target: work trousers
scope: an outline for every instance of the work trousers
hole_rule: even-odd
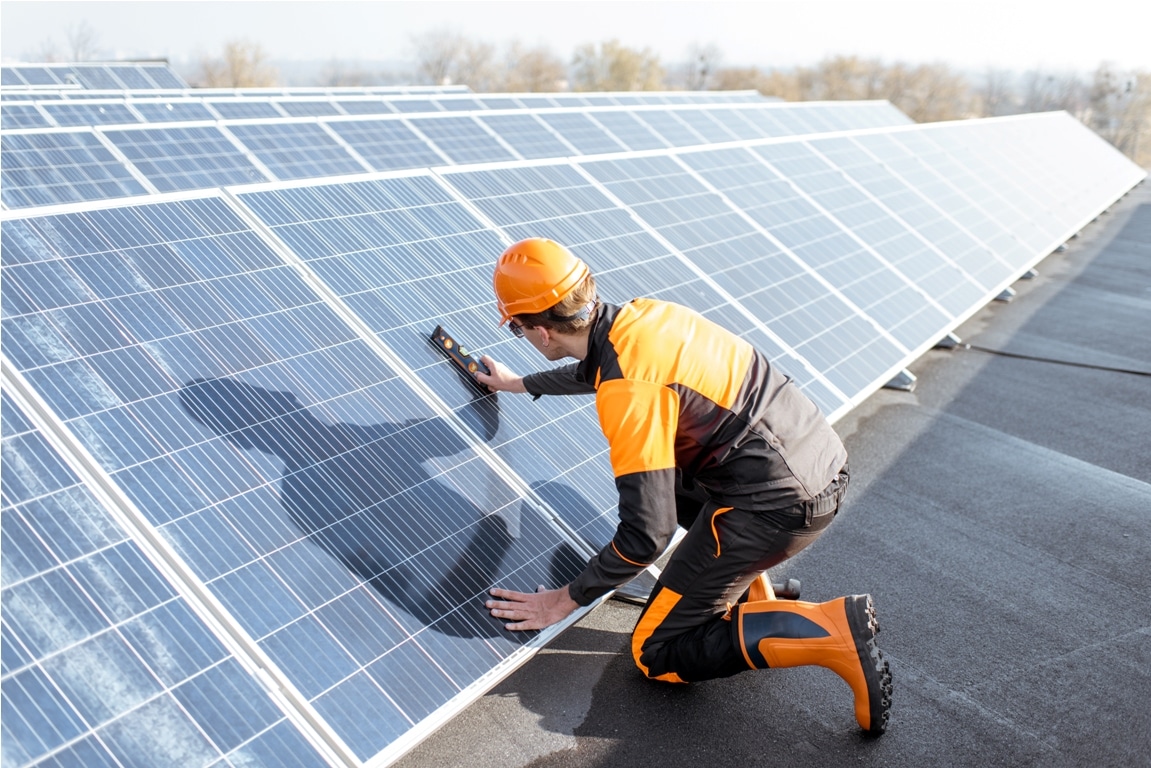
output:
[[[847,487],[849,477],[846,466],[823,492],[812,500],[779,510],[759,511],[725,507],[683,496],[676,498],[679,521],[688,531],[669,560],[638,621],[632,637],[632,651],[636,664],[649,678],[675,682],[689,682],[729,676],[748,669],[729,616],[729,607],[739,601],[757,575],[793,556],[816,540],[834,519]]]

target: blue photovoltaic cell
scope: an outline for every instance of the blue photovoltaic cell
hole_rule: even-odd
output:
[[[147,194],[148,190],[133,177],[127,167],[102,145],[98,137],[86,132],[55,132],[36,134],[6,134],[0,138],[0,150],[3,181],[0,190],[4,204],[12,208]]]
[[[934,204],[867,152],[852,137],[811,140],[808,144],[825,156],[840,170],[886,206],[979,284],[987,292],[1008,277],[1009,267],[956,223],[938,206]]]
[[[405,113],[414,113],[439,112],[443,111],[437,102],[430,99],[396,99],[390,103],[398,112]]]
[[[706,113],[719,122],[728,130],[739,138],[744,140],[770,137],[768,133],[759,125],[745,117],[751,110],[739,108],[712,107]]]
[[[818,156],[806,144],[793,142],[772,146],[769,158],[780,172],[901,274],[917,286],[951,318],[957,317],[970,307],[978,303],[988,290],[958,268],[939,251],[933,248],[857,187],[840,171]],[[923,340],[936,340],[944,317],[925,317],[926,325],[922,328]]]
[[[685,162],[822,277],[825,281],[906,347],[916,346],[924,327],[934,315],[940,315],[940,325],[945,318],[926,298],[907,282],[890,271],[881,261],[797,192],[785,179],[769,169],[752,154],[743,150],[706,152],[707,157],[698,157],[697,153],[685,153],[682,157]],[[778,145],[751,148],[753,152],[762,152]]]
[[[388,102],[378,98],[376,99],[342,99],[335,102],[346,114],[354,115],[391,114],[397,112]]]
[[[360,156],[377,170],[397,170],[438,166],[449,162],[431,148],[426,140],[416,135],[409,127],[399,120],[357,120],[353,121],[331,121],[328,126],[353,148]]]
[[[266,123],[231,125],[227,128],[279,179],[296,179],[364,172],[365,168],[319,125],[312,123]]]
[[[222,118],[228,119],[279,118],[285,116],[269,101],[223,100],[214,100],[205,103],[212,109],[219,113]]]
[[[165,122],[215,121],[216,117],[202,104],[197,102],[152,102],[134,101],[131,106],[142,115],[145,121],[150,123]]]
[[[539,117],[550,126],[581,153],[587,155],[625,151],[626,147],[610,136],[602,127],[591,120],[587,115],[579,113],[540,113]]]
[[[495,110],[520,109],[521,105],[517,99],[509,97],[484,97],[480,99],[481,104],[487,109]]]
[[[189,85],[167,67],[151,66],[140,67],[153,82],[155,87],[165,89],[187,89]]]
[[[139,123],[140,121],[124,103],[69,103],[59,102],[57,103],[43,103],[42,107],[59,126],[67,127],[76,126],[116,125]]]
[[[705,139],[705,143],[719,143],[739,140],[740,136],[716,120],[708,110],[682,109],[676,111],[677,117]]]
[[[216,126],[190,127],[156,128],[126,130],[107,130],[105,135],[160,192],[220,187],[228,185],[267,181],[266,177]]]
[[[120,82],[114,77],[109,69],[104,66],[74,65],[72,68],[77,78],[84,87],[91,90],[117,90],[122,88]]]
[[[130,89],[152,89],[155,87],[149,78],[144,74],[141,68],[133,66],[118,66],[110,69],[110,71],[123,88]]]
[[[1008,195],[1010,185],[1000,193],[995,182],[973,169],[968,168],[960,158],[963,149],[961,144],[951,142],[943,134],[934,139],[935,132],[916,131],[891,134],[893,140],[906,146],[914,155],[957,188],[981,210],[982,215],[998,222],[1001,227],[1010,231],[1016,244],[1014,256],[1009,259],[1014,263],[1024,263],[1033,255],[1034,251],[1044,240],[1037,226],[1018,207],[1018,202]]]
[[[467,403],[455,428],[428,405],[221,200],[212,197],[3,222],[3,326],[5,353],[76,439],[210,593],[361,761],[370,759],[532,639],[532,633],[508,633],[482,604],[494,582],[522,590],[567,583],[582,565],[556,529],[480,459],[473,445],[492,437],[501,419],[495,398]],[[332,251],[332,243],[317,237],[311,246]],[[148,738],[123,730],[121,738]]]
[[[449,118],[417,118],[409,119],[410,124],[426,136],[445,154],[454,162],[460,164],[483,162],[496,162],[517,159],[478,123],[470,117],[451,117]]]
[[[526,373],[545,362],[527,345],[500,328],[490,292],[492,263],[505,244],[428,176],[240,194],[241,198],[330,288],[452,408],[461,413],[474,406],[475,393],[426,340],[435,325],[442,324],[471,349],[485,352]],[[500,427],[489,443],[579,534],[598,548],[609,540],[615,528],[615,490],[605,442],[599,431],[592,398],[529,398],[499,396]]]
[[[991,216],[953,183],[904,144],[895,139],[895,134],[878,134],[859,135],[852,138],[896,175],[943,209],[947,215],[1010,267],[1027,260],[1028,252],[1010,230]]]
[[[337,115],[341,114],[338,108],[328,100],[314,100],[300,101],[278,100],[278,105],[290,116],[300,117]]]
[[[443,110],[448,111],[471,111],[480,110],[485,108],[483,104],[480,100],[469,97],[459,97],[457,98],[445,98],[436,100]]]
[[[677,113],[671,110],[643,110],[635,113],[638,118],[649,126],[669,144],[676,147],[696,145],[709,143],[693,129],[677,118]]]
[[[33,104],[24,104],[2,103],[0,107],[0,127],[6,130],[12,129],[50,127],[51,123]]]
[[[590,113],[594,120],[604,127],[612,136],[631,150],[636,151],[651,149],[661,149],[671,146],[639,120],[633,112],[617,111],[599,111]]]
[[[519,115],[484,115],[476,118],[486,125],[525,159],[565,157],[576,154],[575,150],[566,144],[533,116],[529,114]]]
[[[852,396],[880,377],[900,351],[876,332],[874,326],[841,299],[797,259],[789,255],[670,157],[652,157],[640,159],[588,162],[580,164],[766,326],[841,392]],[[820,403],[828,414],[842,403],[834,399]]]
[[[285,717],[253,675],[246,671],[154,566],[122,526],[103,507],[4,390],[2,404],[4,473],[3,501],[0,507],[3,626],[2,721],[5,766],[26,766],[51,756],[46,764],[172,766],[212,763],[226,756],[242,763],[260,754],[282,765],[319,766],[327,764]]]

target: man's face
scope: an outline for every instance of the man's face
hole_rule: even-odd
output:
[[[522,324],[517,318],[513,318],[508,321],[513,333],[518,337],[527,339],[537,351],[547,359],[552,362],[560,360],[568,356],[567,352],[558,344],[553,336],[544,327],[532,327]]]

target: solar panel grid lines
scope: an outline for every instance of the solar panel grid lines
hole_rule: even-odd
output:
[[[348,150],[346,144],[328,132],[317,119],[290,118],[274,122],[251,121],[229,122],[224,127],[259,160],[273,174],[273,178],[284,180],[358,173],[365,170],[362,159],[353,156]]]
[[[5,491],[3,517],[5,536],[38,537],[40,557],[27,558],[34,550],[23,546],[20,566],[4,568],[5,669],[4,676],[6,759],[34,762],[46,757],[68,763],[108,764],[117,759],[131,764],[174,765],[189,760],[212,761],[224,754],[304,766],[328,764],[332,755],[303,723],[290,724],[272,689],[262,687],[258,670],[193,584],[182,577],[179,562],[163,555],[164,546],[126,501],[19,374],[4,359],[5,461],[10,472],[25,458],[36,461],[41,470],[19,473],[24,481]],[[36,707],[17,707],[21,728],[8,707],[29,696]],[[204,706],[210,700],[229,703],[215,711]],[[36,680],[38,692],[29,690],[29,678]],[[45,463],[55,463],[54,471],[44,472]]]
[[[227,184],[251,183],[273,179],[257,160],[228,132],[211,123],[193,123],[169,126],[157,125],[146,128],[96,129],[120,154],[129,165],[145,177],[160,192],[200,189]]]
[[[668,156],[703,189],[723,203],[727,211],[746,225],[745,237],[762,236],[764,242],[740,241],[759,252],[760,257],[748,259],[742,251],[734,267],[716,263],[708,264],[707,271],[735,300],[735,305],[752,314],[756,320],[771,330],[771,336],[818,374],[818,378],[801,383],[810,391],[818,380],[830,390],[824,398],[814,397],[831,419],[838,418],[868,385],[899,366],[894,363],[904,355],[901,346],[884,334],[882,328],[817,271],[732,200],[702,170],[705,166],[723,167],[722,157],[741,157],[751,160],[743,149],[702,149],[671,152]],[[692,222],[705,207],[698,200],[677,214]],[[704,259],[716,259],[721,243],[709,242]],[[700,259],[685,250],[688,260]],[[589,161],[584,166],[607,166]],[[701,164],[701,158],[714,158],[709,163]],[[636,206],[636,201],[629,198],[624,202]],[[649,196],[658,200],[662,191]]]
[[[782,319],[780,315],[767,320],[745,305],[744,300],[714,278],[724,269],[717,263],[716,253],[723,248],[723,235],[740,237],[743,233],[724,232],[720,237],[701,235],[690,245],[666,230],[669,224],[678,231],[700,228],[701,218],[688,212],[706,207],[700,197],[693,196],[673,212],[663,227],[643,210],[644,204],[631,195],[621,199],[622,189],[596,170],[627,163],[638,164],[643,160],[629,161],[580,162],[572,164],[599,191],[622,208],[636,212],[645,229],[675,255],[701,279],[705,281],[758,331],[760,342],[756,345],[775,364],[780,364],[818,404],[825,413],[833,413],[850,398],[825,376],[824,372],[799,351],[795,343],[780,336],[773,321]],[[663,205],[669,200],[661,192],[667,187],[668,176],[660,177],[661,191],[655,194],[646,189],[640,191],[641,199],[646,197],[648,202]],[[692,245],[709,249],[706,262],[690,252]],[[739,260],[745,269],[751,260],[741,242]],[[728,326],[742,336],[747,336],[749,328],[738,329]],[[731,209],[723,211],[720,215],[735,214]],[[624,173],[630,181],[636,174]],[[686,167],[676,165],[686,172]]]
[[[838,169],[844,178],[894,221],[898,222],[907,234],[915,238],[917,244],[904,248],[926,249],[938,257],[939,261],[929,267],[929,272],[917,274],[914,280],[948,307],[948,311],[955,317],[978,299],[986,287],[965,269],[961,264],[905,220],[898,210],[869,190],[854,177],[852,169],[859,171],[870,156],[851,144],[845,144],[839,139],[830,139],[831,146],[839,146],[839,151],[829,154],[821,151],[821,147],[829,146],[829,142],[820,142],[808,139],[807,147],[831,167]],[[872,167],[870,172],[875,173],[878,168]]]
[[[949,169],[987,202],[986,207],[991,208],[994,216],[1006,227],[1010,223],[1013,232],[1029,253],[1040,248],[1051,236],[1046,230],[1053,225],[1051,212],[1037,202],[1036,197],[1028,188],[1032,185],[1018,183],[1014,177],[1020,170],[1017,163],[1011,163],[1012,174],[992,163],[984,153],[973,152],[968,143],[970,135],[958,134],[944,126],[933,126],[934,130],[927,131],[917,137],[916,151],[924,149],[927,142],[932,142],[943,152]],[[986,143],[991,147],[1003,139],[999,132]],[[963,174],[955,173],[957,168],[963,168]]]
[[[27,128],[39,128],[54,127],[58,124],[35,103],[28,104],[17,102],[0,103],[0,129],[5,130]]]
[[[155,524],[160,526],[188,560],[212,591],[225,605],[230,612],[233,620],[241,623],[266,655],[270,655],[281,667],[290,683],[300,687],[303,696],[318,710],[328,725],[339,730],[342,737],[352,742],[359,759],[364,759],[385,746],[385,742],[397,735],[396,727],[385,722],[377,723],[374,731],[370,733],[364,732],[361,721],[353,717],[347,706],[352,690],[357,691],[355,697],[366,696],[375,699],[381,718],[390,710],[394,717],[410,722],[421,721],[425,715],[414,716],[414,707],[420,712],[431,711],[440,700],[434,697],[442,695],[448,700],[447,677],[440,684],[428,681],[421,686],[418,682],[414,690],[409,683],[392,690],[398,698],[400,709],[395,709],[396,704],[390,703],[385,690],[380,688],[376,678],[382,675],[392,675],[391,669],[400,656],[389,657],[391,661],[384,662],[389,647],[380,647],[378,651],[355,664],[348,660],[345,650],[325,649],[315,644],[321,639],[306,634],[316,657],[307,659],[307,664],[302,656],[297,659],[292,648],[298,649],[305,636],[297,636],[308,622],[315,623],[321,614],[330,617],[317,625],[319,632],[327,632],[324,637],[338,636],[341,643],[351,641],[359,647],[365,641],[347,633],[353,630],[342,630],[330,623],[337,605],[343,605],[350,600],[367,601],[356,613],[364,610],[383,611],[383,600],[389,605],[395,600],[401,611],[413,610],[411,603],[405,598],[389,592],[390,597],[385,596],[379,597],[353,585],[351,592],[342,592],[343,596],[324,603],[321,595],[315,595],[317,584],[326,584],[340,594],[348,581],[346,573],[342,579],[338,565],[332,570],[334,564],[322,559],[316,560],[317,553],[300,541],[298,528],[292,526],[305,523],[288,524],[278,523],[269,530],[268,526],[278,517],[274,511],[281,506],[260,489],[280,476],[281,472],[277,465],[263,460],[257,461],[251,454],[231,454],[232,458],[228,458],[230,449],[220,453],[224,445],[216,438],[207,442],[195,442],[203,438],[191,436],[186,425],[174,433],[168,423],[173,419],[165,417],[163,430],[156,432],[162,423],[156,419],[162,416],[169,416],[161,406],[165,399],[170,401],[172,395],[154,394],[155,386],[163,391],[172,385],[161,383],[164,379],[156,380],[154,373],[152,383],[131,384],[118,378],[115,391],[132,401],[126,408],[117,406],[110,410],[97,404],[105,402],[107,395],[99,395],[96,402],[86,405],[81,401],[78,408],[69,408],[55,391],[51,378],[37,372],[35,361],[22,352],[23,366],[33,366],[29,373],[37,377],[39,389],[50,392],[53,399],[52,407],[75,424],[89,423],[98,428],[99,423],[90,420],[111,418],[115,414],[123,413],[131,416],[133,420],[116,419],[113,423],[116,428],[110,432],[103,428],[96,432],[85,428],[76,433],[79,439],[97,446],[100,460],[111,462],[108,470],[133,498],[144,503],[143,513],[155,516]],[[95,211],[81,219],[69,219],[57,215],[41,217],[35,225],[36,229],[27,231],[41,234],[48,225],[57,227],[67,221],[77,225],[97,226],[103,239],[110,237],[121,238],[126,234],[124,216],[132,220],[143,216],[149,224],[134,223],[128,227],[134,234],[124,245],[147,242],[149,233],[155,238],[154,224],[158,224],[173,234],[180,233],[179,237],[172,241],[173,247],[178,247],[186,255],[183,260],[169,254],[163,263],[179,264],[181,269],[187,271],[194,263],[200,270],[211,266],[211,274],[219,275],[223,269],[223,277],[212,277],[208,280],[214,288],[211,293],[201,292],[195,306],[187,303],[171,305],[180,312],[179,317],[171,315],[167,325],[175,323],[193,323],[192,327],[202,329],[192,331],[193,336],[201,336],[206,340],[219,337],[223,343],[195,348],[183,343],[179,346],[180,356],[163,355],[157,359],[162,367],[174,366],[180,371],[172,374],[175,381],[184,381],[198,372],[207,372],[215,377],[213,381],[238,381],[226,387],[222,384],[212,386],[265,399],[272,397],[272,389],[279,391],[288,389],[315,403],[311,408],[319,414],[324,414],[333,424],[348,423],[348,417],[357,416],[363,419],[364,408],[374,403],[375,413],[428,413],[424,405],[418,405],[411,395],[405,395],[400,399],[380,400],[374,389],[360,389],[363,395],[352,393],[341,395],[348,387],[355,387],[349,376],[365,381],[365,375],[370,377],[373,371],[382,371],[382,361],[364,368],[370,361],[380,359],[375,356],[348,346],[349,342],[339,342],[345,335],[340,332],[322,348],[333,350],[322,354],[328,362],[322,364],[313,351],[308,353],[309,343],[306,338],[319,338],[314,335],[318,333],[325,337],[331,337],[335,327],[325,329],[320,316],[308,311],[307,307],[321,307],[320,303],[301,301],[307,295],[298,288],[292,288],[285,294],[292,281],[285,283],[290,274],[283,271],[286,267],[281,263],[277,269],[276,262],[258,242],[244,233],[252,231],[244,227],[213,196],[202,197],[184,196],[183,205],[174,206],[165,202],[151,202],[129,206],[109,207]],[[472,622],[491,623],[490,617],[482,621],[455,613],[448,614],[439,622],[427,622],[441,629],[429,629],[425,626],[412,624],[413,619],[402,617],[408,614],[391,611],[382,612],[392,629],[381,626],[372,626],[372,637],[393,637],[392,642],[408,643],[414,651],[418,646],[436,649],[432,655],[439,659],[439,667],[428,668],[435,674],[434,670],[440,668],[451,670],[451,679],[459,681],[449,686],[453,691],[467,687],[467,682],[490,672],[490,663],[480,663],[476,653],[481,651],[484,658],[491,656],[491,664],[518,653],[522,642],[531,641],[531,637],[523,636],[512,638],[501,632],[481,631],[479,625]],[[533,552],[546,559],[556,543],[562,540],[544,520],[525,508],[520,514],[523,535],[519,541],[511,543],[508,557],[524,558],[527,551]],[[424,563],[420,568],[434,567],[433,571],[423,573],[449,573],[450,561],[444,562],[436,559],[450,551],[459,551],[468,547],[467,538],[472,530],[479,537],[477,545],[485,547],[506,534],[501,534],[486,522],[477,529],[472,525],[444,541],[444,549],[438,546],[427,550],[427,554],[418,556],[412,563]],[[496,477],[484,469],[483,472],[473,459],[458,465],[444,464],[444,458],[439,458],[435,478],[449,477],[452,471],[459,472],[464,485],[454,493],[466,492],[473,493],[478,489],[489,493],[497,491],[501,484],[497,479],[494,486],[491,482]],[[160,339],[147,343],[158,349],[158,345],[165,345],[173,350],[172,344],[179,339],[193,340],[187,333],[173,336],[160,329],[148,331],[148,326],[140,326],[139,319],[124,313],[125,302],[129,297],[119,299],[102,301],[101,305],[106,312],[114,310],[117,326],[126,323],[134,329],[133,333],[147,332],[147,338],[155,338],[159,333]],[[174,467],[176,472],[159,475],[152,474],[151,481],[148,474],[141,474],[134,469],[148,454],[139,452],[143,445],[141,441],[152,442],[167,447],[162,450],[175,452],[168,454],[176,463]],[[260,305],[274,309],[264,297],[267,289],[272,287],[276,290],[276,303],[282,303],[285,299],[293,309],[287,310],[299,316],[304,324],[295,328],[307,328],[307,333],[298,340],[293,340],[292,335],[284,336],[284,325],[269,325],[267,321],[272,321],[278,317],[288,318],[283,309],[268,314]],[[11,263],[11,259],[21,260],[20,254],[30,255],[29,245],[19,247],[21,241],[8,239],[5,244],[4,254],[8,273],[5,278],[17,277],[16,283],[7,278],[3,283],[7,289],[5,297],[6,301],[16,295],[11,292],[27,282],[27,278],[22,278],[9,271],[17,265]],[[256,272],[251,271],[252,263],[242,274],[262,274],[266,276],[261,286],[238,295],[233,288],[239,287],[235,282],[236,268],[241,265],[234,260],[244,258],[258,258],[263,266]],[[540,582],[550,580],[546,573],[547,563],[534,564],[529,558],[517,567],[525,570],[518,578],[511,572],[503,577],[519,588],[528,589]],[[178,279],[175,285],[170,285],[172,277],[164,278],[168,270],[155,271],[156,267],[148,267],[152,279],[162,279],[168,287],[161,290],[161,297],[184,301],[181,294],[172,291],[181,291],[186,294],[185,287],[191,287],[191,283],[182,285]],[[311,619],[299,619],[290,622],[281,630],[275,629],[281,624],[291,618],[298,600],[312,605],[316,600],[320,600],[319,613],[310,613]],[[18,332],[14,335],[8,335],[8,341],[15,340],[14,350],[20,352],[24,350],[33,351],[27,345],[28,337],[15,322],[23,322],[18,319],[8,318],[7,333]],[[420,456],[430,447],[440,444],[447,438],[448,432],[441,432],[439,437],[427,442],[433,435],[429,432],[421,441],[407,449],[416,456]],[[141,246],[112,252],[116,256],[99,256],[100,261],[108,265],[114,264],[121,253],[131,255],[132,263],[141,268]],[[293,487],[303,493],[309,485],[301,486],[299,482],[307,482],[306,476],[303,480],[296,480],[298,473],[284,475],[289,498],[300,498],[291,496]],[[210,308],[212,302],[230,308],[231,319],[223,324],[212,324],[212,317],[222,317],[218,311]],[[219,509],[210,516],[195,510],[205,501],[194,501],[198,499],[224,498],[217,506],[203,509]],[[268,351],[262,352],[251,346],[258,337],[259,344],[268,345],[268,349],[280,349],[281,362],[276,362],[274,351],[272,362],[260,362],[267,359]],[[238,323],[246,323],[248,336],[220,337],[224,329],[234,327],[238,333],[241,329],[236,324],[236,317],[241,318]],[[222,261],[225,252],[205,250],[208,245],[217,240],[222,244],[230,238],[233,245],[226,247],[227,258]],[[438,492],[431,486],[427,486],[427,492],[432,492],[434,496],[408,496],[409,500],[426,506]],[[103,292],[122,292],[124,288],[104,277],[105,286],[98,289]],[[158,493],[169,502],[165,506],[172,508],[161,515],[161,507],[157,507],[151,500]],[[6,235],[11,235],[13,231],[22,232],[27,228],[19,219],[15,224],[17,230],[12,230],[13,222],[9,220],[5,222]],[[306,665],[315,663],[315,658],[330,660],[322,671],[316,671]],[[252,522],[246,522],[260,507],[263,523],[255,529]],[[383,387],[394,394],[404,394],[397,388],[399,380],[393,377],[394,385],[378,384],[373,387]],[[107,249],[111,243],[104,243],[81,247],[80,251]],[[397,433],[400,437],[382,439],[401,439],[413,429],[423,429],[417,425],[403,428]],[[92,416],[84,415],[87,410],[94,407],[103,407],[107,416],[101,416],[94,412]],[[191,549],[187,549],[195,542],[213,542],[212,550],[201,550],[198,543]],[[107,376],[116,369],[98,365],[99,377]],[[253,546],[256,552],[266,552],[259,560],[249,562]],[[51,303],[70,305],[74,300],[62,296]],[[205,525],[197,521],[215,520],[218,515],[222,525]],[[276,270],[275,274],[281,275],[277,282],[266,282],[272,275],[268,269]],[[102,386],[107,394],[107,385],[95,385],[96,379],[89,378],[94,392]],[[159,322],[154,301],[150,316],[154,318],[151,323]],[[178,417],[180,411],[178,405],[173,409],[170,404],[166,408]],[[81,262],[70,256],[69,264],[76,262],[76,269],[80,269]],[[338,541],[325,539],[331,547],[339,546]],[[366,458],[370,455],[377,457],[373,461],[384,458],[379,454],[363,454]],[[168,484],[180,495],[173,497],[168,488]],[[257,487],[252,490],[243,490],[256,481]],[[78,332],[76,325],[68,326],[73,334]],[[244,480],[244,476],[255,472],[253,479]],[[395,472],[385,471],[383,477],[391,477]],[[322,684],[317,680],[317,675],[326,676]],[[471,641],[463,638],[459,632],[466,632]],[[242,379],[235,379],[236,371],[241,371]],[[334,666],[343,666],[344,672],[337,672]],[[92,361],[91,365],[95,366],[97,358],[83,358]],[[410,530],[402,535],[410,537],[415,532]],[[134,370],[141,374],[143,370],[137,364]],[[204,225],[209,227],[209,234],[205,237]],[[128,354],[114,349],[111,354]],[[162,479],[164,485],[156,485],[154,481]],[[416,578],[419,572],[413,572],[408,578]],[[140,486],[139,482],[149,480],[148,485]],[[551,541],[551,546],[545,543],[541,536]],[[109,436],[116,436],[112,442],[106,442]],[[292,569],[283,570],[290,563],[294,564]],[[228,379],[219,378],[221,373],[228,375]],[[94,255],[81,257],[90,261]],[[518,584],[521,579],[532,584]],[[466,505],[460,513],[466,516]],[[450,632],[444,636],[440,634],[441,630]],[[192,243],[199,243],[195,249],[191,248]],[[243,251],[236,249],[243,242]],[[256,303],[244,312],[243,307],[251,305]],[[429,424],[426,418],[419,424]],[[85,266],[83,274],[90,275]],[[404,711],[413,712],[410,718]],[[34,259],[32,263],[37,263],[43,259]],[[129,458],[134,451],[137,458]],[[418,600],[419,592],[412,592]],[[253,382],[264,385],[253,387]],[[289,637],[298,638],[288,643]],[[74,239],[76,230],[70,230]],[[17,250],[11,250],[8,245],[12,245]],[[210,306],[204,310],[205,301]],[[336,642],[330,638],[325,643]],[[66,311],[62,308],[51,312]],[[145,428],[143,434],[140,430],[141,425]],[[348,352],[336,352],[341,348]],[[349,353],[353,355],[354,359],[348,358]],[[405,726],[398,731],[407,731]],[[188,220],[188,214],[192,214],[192,219]],[[129,396],[130,391],[138,394]],[[66,309],[74,314],[76,310]],[[358,402],[366,397],[368,401]],[[214,236],[210,232],[220,232]],[[241,319],[249,315],[249,320]],[[307,578],[302,583],[299,578]],[[61,342],[66,345],[74,342]],[[424,692],[417,695],[414,691]],[[373,641],[377,645],[382,641]],[[151,460],[151,465],[158,466]],[[457,574],[461,579],[464,574]],[[187,314],[194,311],[196,315]],[[463,706],[457,702],[455,706]]]
[[[475,119],[488,127],[490,132],[498,136],[523,159],[535,159],[547,157],[561,157],[579,154],[578,150],[550,126],[534,114],[505,114],[477,115]]]
[[[513,340],[497,329],[486,286],[490,281],[490,259],[507,245],[467,201],[459,200],[429,175],[390,175],[371,181],[352,180],[336,185],[311,183],[269,189],[266,193],[238,190],[240,196],[296,254],[301,254],[320,279],[334,287],[342,300],[416,375],[426,376],[439,398],[458,414],[469,408],[474,394],[460,383],[450,364],[432,352],[425,338],[433,325],[442,323],[476,348],[489,349],[492,342]],[[595,541],[596,549],[606,541],[601,516],[571,489],[556,482],[560,472],[546,457],[544,446],[570,444],[559,423],[567,418],[567,427],[585,433],[584,446],[594,443],[594,420],[570,424],[564,405],[537,406],[512,399],[502,407],[501,425],[490,441],[502,465],[506,461],[528,481],[522,488],[541,500],[544,509],[561,505],[551,516],[560,524],[578,532],[577,541]],[[370,202],[370,213],[332,217],[332,204],[341,187]],[[315,238],[322,231],[329,242],[349,242],[350,231],[371,233],[357,251],[338,246],[317,250]],[[541,428],[545,445],[536,445],[522,425],[531,422]],[[327,204],[299,200],[301,193],[324,194]],[[467,285],[479,286],[479,304],[465,293]],[[397,259],[415,261],[399,269]],[[576,410],[587,416],[590,404]],[[294,212],[284,207],[294,201]],[[607,510],[614,513],[614,499]],[[571,472],[585,471],[578,465]],[[610,478],[610,470],[599,479]]]
[[[899,218],[839,168],[806,142],[789,145],[788,156],[772,155],[775,165],[782,168],[792,184],[801,188],[808,199],[882,261],[892,271],[914,285],[948,321],[983,297],[984,289],[938,250],[923,240]]]
[[[155,187],[125,161],[119,152],[91,130],[50,129],[36,132],[7,132],[0,136],[0,141],[5,157],[2,167],[3,181],[0,191],[5,207],[9,209],[130,195],[141,195],[156,192]]]
[[[817,151],[832,160],[839,169],[893,212],[898,210],[900,218],[935,247],[946,254],[981,286],[987,287],[998,283],[1010,269],[1004,260],[952,218],[926,190],[912,186],[852,137],[841,137],[832,139],[813,139],[808,143]]]
[[[300,247],[303,241],[296,241],[296,247],[281,237],[283,222],[273,216],[270,221],[252,210],[251,223],[260,229],[279,246],[286,260],[296,265],[309,280],[315,290],[325,295],[331,305],[340,309],[346,321],[359,329],[363,339],[376,343],[376,351],[403,376],[410,370],[413,375],[406,376],[411,387],[421,393],[426,401],[445,415],[457,415],[462,405],[467,406],[476,394],[465,387],[462,391],[467,397],[462,400],[444,400],[440,393],[414,374],[426,370],[427,366],[414,365],[411,356],[403,357],[396,351],[409,349],[411,343],[396,345],[395,349],[386,342],[386,338],[361,314],[347,304],[348,295],[333,287],[333,283],[314,270],[308,258],[301,257],[301,253],[308,254],[310,249]],[[384,240],[369,240],[348,230],[341,233],[329,227],[324,230],[330,249],[347,256],[362,255],[370,259],[377,257],[377,244]],[[450,215],[422,218],[423,225],[435,220],[436,230],[424,228],[421,239],[410,239],[415,230],[410,226],[389,228],[393,237],[400,231],[408,232],[404,245],[415,246],[452,234],[465,218],[457,212]],[[363,209],[364,201],[353,201],[333,190],[328,200],[339,199],[348,207],[342,210],[340,205],[318,207],[310,206],[300,209],[296,215],[308,216],[311,223],[336,222],[343,216],[349,216],[348,208],[360,214],[380,213]],[[487,458],[493,469],[511,485],[522,485],[522,481],[482,442],[473,441],[475,449]],[[429,270],[418,278],[408,277],[396,284],[420,292],[414,283],[425,275],[460,281],[472,277],[469,270],[439,273]],[[410,327],[414,339],[430,335],[431,323],[443,315],[435,314],[417,319]],[[452,365],[439,357],[432,355],[432,366],[438,369],[438,380],[448,379],[454,382],[456,374]],[[246,210],[249,202],[261,196],[261,190],[257,188],[227,191]],[[464,426],[464,419],[448,420],[458,431],[461,439],[471,439],[474,433]],[[379,176],[379,180],[419,179],[431,180],[432,176],[423,173],[409,176],[388,175]],[[329,185],[322,181],[293,185],[294,190],[317,189]],[[476,212],[463,201],[438,200],[442,203],[458,203],[472,215]],[[289,189],[281,185],[264,185],[269,193]],[[353,243],[363,250],[344,252]],[[355,187],[361,179],[340,185],[346,187]],[[382,200],[377,196],[371,199],[378,209]],[[446,254],[432,251],[427,254],[433,258]],[[413,247],[412,257],[425,256]],[[483,229],[471,229],[469,233],[478,235]],[[378,290],[382,285],[372,285],[367,290]],[[553,518],[562,525],[562,518],[557,515]],[[391,219],[387,222],[397,226],[398,221]],[[447,188],[441,188],[440,193],[448,193]],[[372,182],[368,179],[362,179],[366,185]],[[335,285],[348,284],[343,280]],[[394,205],[395,197],[388,200]],[[428,188],[425,184],[422,191],[426,192]],[[321,202],[314,197],[311,202]],[[437,266],[433,261],[428,266]],[[530,493],[531,488],[522,489]]]
[[[487,126],[470,114],[449,114],[445,115],[432,115],[410,116],[405,119],[406,124],[419,131],[457,164],[496,162],[524,158]]]

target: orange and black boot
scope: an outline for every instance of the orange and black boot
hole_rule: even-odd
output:
[[[752,669],[782,668],[817,664],[832,670],[848,683],[854,693],[856,718],[863,731],[878,737],[886,728],[892,688],[889,666],[875,642],[875,634],[879,629],[870,595],[854,595],[822,603],[797,601],[769,600],[745,603],[737,607],[737,632],[745,660]]]

